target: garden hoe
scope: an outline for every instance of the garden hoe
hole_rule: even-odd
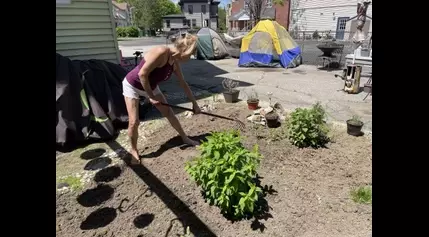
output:
[[[245,128],[245,124],[239,120],[237,119],[227,117],[210,113],[201,111],[201,115],[202,114],[210,116],[219,118],[236,122],[240,130],[242,130]],[[172,107],[170,108],[175,108],[179,109],[193,112],[193,109],[188,108],[180,106],[168,104],[167,103],[163,103],[161,102],[162,105]]]

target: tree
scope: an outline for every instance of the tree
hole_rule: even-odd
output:
[[[174,14],[178,14],[181,12],[179,7],[175,4],[169,0],[120,0],[128,3],[129,5],[134,7],[133,13],[133,17],[138,26],[147,29],[153,29],[153,30],[162,28],[162,17],[166,15]]]
[[[219,30],[224,31],[226,30],[226,13],[225,8],[221,7],[219,7],[218,10],[218,20],[219,18],[218,23],[219,25],[218,26]]]
[[[245,4],[247,5],[247,11],[251,19],[255,21],[255,25],[256,24],[260,21],[261,17],[264,13],[266,8],[266,1],[268,0],[245,0]],[[272,3],[275,5],[279,5],[284,6],[285,2],[290,0],[272,0]]]

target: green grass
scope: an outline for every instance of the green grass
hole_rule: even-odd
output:
[[[75,176],[67,176],[67,177],[59,179],[58,182],[61,183],[67,183],[72,190],[76,190],[81,188],[82,187],[82,183],[80,179],[81,178],[79,178]]]
[[[372,202],[372,188],[369,186],[363,186],[365,187],[360,187],[355,189],[351,191],[352,200],[357,203],[366,204],[371,204]]]

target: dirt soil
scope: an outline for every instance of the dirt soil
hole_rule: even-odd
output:
[[[146,142],[140,142],[141,152],[145,157],[142,162],[143,166],[131,168],[121,161],[99,171],[86,187],[82,190],[62,194],[57,192],[56,214],[57,218],[57,236],[64,237],[109,236],[122,237],[151,236],[177,236],[184,233],[184,229],[189,226],[196,236],[270,236],[347,237],[371,236],[372,226],[372,205],[356,204],[350,198],[350,189],[364,185],[371,185],[372,143],[364,137],[354,137],[347,135],[344,130],[335,129],[333,143],[322,149],[299,149],[293,146],[286,140],[273,141],[277,133],[281,135],[282,127],[270,131],[266,128],[256,129],[248,123],[246,129],[242,134],[244,138],[244,144],[250,148],[255,144],[259,145],[263,159],[258,172],[261,177],[262,185],[271,185],[275,191],[265,197],[269,207],[269,212],[257,220],[244,220],[232,223],[222,216],[219,209],[206,203],[201,195],[200,190],[184,170],[185,162],[195,156],[198,152],[195,148],[183,147],[171,126],[162,126],[146,138]],[[219,119],[212,119],[204,115],[197,115],[190,118],[180,117],[184,129],[191,136],[200,136],[210,131],[232,128],[235,123]],[[236,105],[219,104],[213,112],[228,116],[236,116],[245,121],[245,117],[251,113],[243,103]],[[114,142],[110,144],[113,150],[118,149],[119,144]]]

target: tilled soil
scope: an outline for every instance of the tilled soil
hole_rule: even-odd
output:
[[[293,146],[286,140],[272,141],[274,132],[263,128],[256,130],[250,124],[243,133],[245,145],[251,148],[254,144],[258,144],[263,158],[258,172],[261,177],[262,185],[272,186],[275,191],[265,197],[269,207],[269,213],[259,217],[258,221],[252,219],[232,223],[222,216],[219,209],[206,203],[201,195],[200,190],[184,170],[185,163],[198,153],[197,149],[182,147],[175,132],[170,126],[164,126],[148,136],[145,142],[140,142],[144,157],[143,166],[130,168],[125,164],[111,166],[98,172],[86,190],[61,194],[57,193],[57,236],[66,237],[101,236],[129,237],[144,236],[179,236],[188,225],[196,236],[295,236],[322,237],[370,236],[372,227],[372,205],[356,204],[350,199],[350,190],[358,186],[372,184],[371,164],[372,160],[371,143],[366,138],[348,136],[345,131],[336,131],[334,141],[327,148],[317,149],[299,149]],[[200,136],[210,131],[217,131],[234,127],[234,123],[201,115],[190,118],[180,117],[182,125],[190,136]],[[228,116],[237,116],[244,121],[249,111],[233,105],[221,105],[213,112]]]

